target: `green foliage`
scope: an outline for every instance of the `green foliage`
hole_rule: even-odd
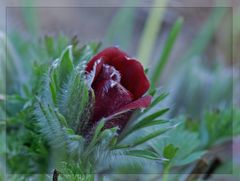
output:
[[[56,165],[62,165],[63,160],[69,163],[74,159],[81,161],[81,155],[84,152],[85,138],[78,134],[82,134],[83,127],[87,122],[89,118],[85,111],[90,109],[88,101],[89,101],[88,93],[89,89],[84,79],[84,67],[82,61],[84,60],[79,61],[79,65],[74,65],[72,47],[70,46],[64,50],[59,59],[55,60],[52,64],[50,68],[43,87],[44,89],[36,105],[35,114],[41,133],[55,153],[58,149],[58,158],[55,158],[55,168],[59,167]]]
[[[145,117],[145,119],[141,121],[135,125],[130,129],[128,133],[134,132],[135,131],[146,127],[158,125],[163,124],[168,122],[168,120],[157,120],[151,119],[153,120],[151,121],[148,120],[152,120],[150,119],[147,120]],[[163,111],[165,111],[164,109]]]
[[[127,154],[133,156],[137,157],[141,157],[149,159],[157,160],[161,159],[159,158],[159,154],[158,156],[155,152],[148,150],[129,150],[131,151],[127,152]]]
[[[73,70],[73,60],[71,46],[68,46],[63,52],[59,59],[60,60],[58,60],[54,62],[50,73],[53,74],[50,76],[54,78],[52,79],[55,80],[56,88],[61,89],[68,78],[71,74]]]
[[[146,109],[132,117],[132,118],[128,123],[126,127],[119,136],[117,140],[118,146],[117,144],[116,148],[128,148],[135,147],[142,144],[147,142],[152,139],[161,135],[173,127],[174,127],[171,122],[165,119],[161,119],[160,117],[170,109],[166,108],[160,109],[157,107],[162,100],[166,97],[166,93],[162,93],[158,92],[153,98],[153,105],[149,106],[150,107]],[[137,133],[142,136],[136,136]]]
[[[88,120],[90,116],[92,103],[94,97],[87,82],[84,72],[84,66],[98,50],[100,44],[94,43],[82,47],[78,47],[78,41],[76,37],[69,41],[62,37],[55,40],[51,37],[45,37],[38,47],[44,47],[44,52],[37,52],[38,56],[42,56],[46,60],[41,62],[37,61],[28,65],[30,70],[26,73],[31,76],[32,85],[25,84],[28,80],[19,83],[21,88],[18,91],[10,86],[9,92],[14,92],[14,95],[7,96],[8,100],[8,105],[6,110],[8,114],[7,125],[8,132],[7,159],[7,166],[10,172],[31,174],[34,173],[45,173],[56,168],[61,173],[59,179],[94,179],[89,173],[96,173],[106,170],[110,172],[114,170],[121,170],[130,167],[134,168],[130,172],[134,171],[138,172],[144,168],[145,163],[161,160],[154,150],[146,148],[147,143],[153,139],[169,130],[172,126],[167,120],[159,118],[169,110],[166,108],[159,110],[157,107],[167,94],[157,92],[154,97],[153,103],[149,108],[135,114],[131,123],[119,136],[118,128],[105,129],[104,125],[107,120],[103,119],[86,132]],[[67,42],[71,42],[72,44],[59,53],[59,48]],[[133,140],[133,135],[143,133],[141,137],[137,137]],[[14,77],[12,82],[17,82],[19,77]],[[51,63],[51,59],[57,59]],[[152,127],[156,127],[153,132]],[[18,139],[14,136],[18,134]],[[35,46],[31,47],[35,50]]]
[[[33,113],[33,109],[28,108],[20,112],[16,117],[8,118],[6,123],[7,129],[7,135],[6,140],[7,146],[7,150],[6,154],[8,173],[23,173],[28,174],[37,172],[42,173],[46,172],[47,167],[46,167],[48,160],[48,154],[49,150],[47,145],[43,138],[39,136],[38,131],[35,125],[34,121],[32,117]],[[23,165],[20,168],[19,165]],[[18,135],[16,138],[16,134]]]
[[[200,158],[205,152],[201,150],[201,144],[200,139],[198,134],[188,130],[183,126],[185,125],[181,125],[173,129],[167,133],[167,136],[158,141],[155,141],[152,146],[153,146],[154,150],[158,150],[159,154],[164,156],[163,157],[167,159],[166,163],[171,165],[172,168],[172,166],[176,166],[185,165],[191,163],[196,160]]]
[[[82,115],[88,108],[88,89],[84,82],[84,78],[81,71],[83,65],[78,65],[75,69],[74,67],[72,53],[72,48],[70,45],[63,53],[60,58],[55,61],[50,69],[50,73],[49,78],[50,76],[49,86],[51,93],[51,95],[54,105],[58,107],[63,116],[63,120],[64,119],[68,120],[69,127],[77,126],[73,129],[76,131],[81,129],[80,125],[78,125],[80,118],[84,119]]]
[[[5,69],[6,67],[6,71],[7,77],[6,76],[7,86],[7,93],[10,94],[18,93],[22,97],[29,98],[29,96],[35,95],[40,89],[42,82],[44,74],[47,73],[48,68],[49,64],[52,60],[57,58],[61,53],[61,51],[71,42],[66,37],[60,34],[54,39],[49,37],[53,43],[54,48],[51,56],[48,52],[50,51],[46,44],[47,39],[33,39],[27,40],[22,37],[16,33],[11,33],[8,38],[7,51],[8,54]]]
[[[50,105],[45,103],[41,100],[39,98],[38,104],[36,110],[36,118],[38,122],[38,124],[41,129],[40,131],[46,139],[50,145],[61,150],[67,143],[64,141],[66,137],[67,136],[65,132],[62,128],[64,126],[68,123],[64,122],[65,125],[61,125],[60,119],[61,118],[57,115],[60,114],[57,110],[53,110],[53,109]]]
[[[178,150],[179,149],[175,147],[171,144],[167,145],[165,148],[164,146],[163,154],[164,158],[169,159],[167,160],[173,159],[176,154]]]
[[[88,170],[87,173],[86,173],[82,171],[86,169],[87,168],[83,168],[87,165],[82,163],[70,164],[66,162],[63,162],[61,166],[58,170],[59,174],[59,180],[63,180],[65,181],[69,180],[76,181],[94,181],[95,176],[93,175],[95,174],[91,174],[91,170]],[[89,166],[88,167],[89,169]]]
[[[89,116],[87,111],[90,109],[88,105],[88,101],[89,97],[88,92],[88,88],[84,85],[84,81],[80,74],[78,73],[77,73],[71,77],[70,80],[69,85],[66,87],[68,87],[63,94],[63,100],[60,100],[61,104],[60,110],[62,111],[67,120],[72,120],[72,123],[70,123],[71,127],[73,125],[77,125],[77,121],[81,119],[80,123],[85,118],[87,119]],[[76,130],[77,130],[81,129],[80,124]]]
[[[184,119],[183,123],[179,126],[173,129],[166,133],[165,137],[160,139],[156,139],[152,142],[151,146],[161,157],[166,159],[165,164],[165,172],[167,173],[172,171],[176,172],[179,168],[184,169],[184,167],[188,168],[187,166],[195,161],[199,159],[206,153],[206,149],[212,148],[217,144],[223,143],[225,141],[232,138],[233,135],[238,134],[237,132],[233,132],[233,125],[239,125],[238,119],[233,121],[233,116],[239,114],[239,111],[232,109],[225,109],[227,110],[207,111],[202,121],[201,127],[198,122],[199,120],[194,120]]]
[[[203,144],[207,147],[207,148],[216,145],[214,144],[219,144],[227,140],[232,139],[233,136],[239,134],[239,130],[233,128],[238,128],[240,124],[240,120],[236,116],[234,120],[234,116],[239,115],[239,111],[236,109],[231,109],[223,110],[219,109],[221,110],[217,110],[205,113],[201,128],[201,135]]]
[[[85,106],[82,104],[75,104],[71,107],[70,101],[81,95],[77,90],[78,95],[73,95],[74,90],[83,87],[84,96],[83,102],[87,104],[86,87],[83,78],[81,70],[79,70],[82,66],[75,68],[73,73],[73,59],[79,62],[86,60],[80,59],[80,54],[78,57],[72,54],[71,48],[67,48],[61,55],[59,59],[55,61],[53,65],[55,69],[48,72],[49,66],[47,61],[51,60],[59,50],[68,40],[61,36],[55,39],[49,37],[40,43],[37,51],[36,44],[29,42],[27,49],[36,50],[36,54],[45,61],[30,63],[26,62],[27,66],[32,67],[27,69],[26,74],[29,74],[31,79],[26,86],[20,81],[18,76],[13,77],[13,86],[17,81],[22,87],[17,90],[12,89],[11,83],[8,88],[8,93],[15,92],[15,95],[7,96],[7,103],[6,112],[8,116],[7,123],[7,140],[8,138],[7,164],[10,172],[23,173],[45,173],[50,169],[48,165],[52,161],[60,164],[62,159],[66,158],[66,151],[74,152],[73,157],[75,157],[84,144],[84,139],[80,136],[75,134],[73,130],[67,126],[75,123],[68,122],[64,115],[68,111],[76,113],[76,109],[81,109],[80,106]],[[73,46],[74,52],[84,52],[90,56],[90,52],[96,52],[97,48],[95,43],[79,49],[76,44]],[[27,53],[23,51],[20,58],[26,57]],[[65,103],[59,107],[55,107],[58,102]],[[75,122],[75,117],[80,115],[70,114]],[[65,95],[65,89],[71,94]],[[58,156],[51,153],[58,152]],[[61,112],[64,107],[68,108],[62,112]],[[26,58],[26,60],[31,60],[31,58]],[[10,71],[8,75],[13,75]],[[38,124],[35,123],[37,119]],[[56,158],[59,156],[61,159]],[[32,82],[34,84],[28,84]],[[20,167],[17,165],[23,165]],[[25,61],[23,65],[25,66]]]
[[[50,48],[44,46],[47,44],[40,40],[41,44],[37,44],[33,41],[26,44],[17,36],[12,36],[18,43],[11,49],[15,48],[17,49],[14,53],[19,55],[19,60],[27,60],[20,63],[24,66],[27,67],[25,73],[31,80],[21,81],[21,76],[12,77],[12,84],[8,84],[8,93],[15,92],[15,95],[7,96],[7,103],[6,112],[8,117],[7,122],[7,131],[8,129],[7,138],[8,142],[7,149],[8,147],[7,156],[7,164],[10,171],[8,172],[25,173],[44,173],[48,171],[48,163],[52,156],[50,153],[50,147],[60,146],[67,143],[59,141],[59,137],[66,136],[65,132],[60,129],[61,124],[64,124],[64,118],[58,110],[51,107],[51,103],[44,101],[42,102],[36,99],[36,94],[39,94],[42,87],[46,81],[44,81],[48,68],[48,62],[56,55],[54,55],[59,49],[54,49],[51,55],[48,54]],[[66,37],[65,39],[61,34],[55,41],[51,41],[54,42],[54,47],[60,48],[67,45]],[[39,130],[39,128],[36,124],[34,113],[37,113],[42,122],[41,123],[43,127]],[[47,134],[43,137],[39,135],[40,130],[46,133]],[[29,56],[28,51],[35,52],[33,57]],[[14,86],[17,84],[21,85],[19,89],[15,90]],[[24,51],[18,54],[19,50],[21,51],[24,46],[27,51]],[[15,74],[8,72],[9,77]],[[15,57],[11,55],[10,60]],[[33,111],[35,107],[37,111]],[[9,49],[10,53],[14,51],[10,50]],[[15,137],[17,133],[18,138]],[[40,61],[37,60],[41,57]],[[35,59],[37,61],[31,61]],[[59,119],[59,122],[55,121]],[[49,142],[45,141],[49,139]],[[20,167],[17,165],[23,165]],[[23,83],[26,81],[27,84]],[[44,126],[48,125],[48,127]]]
[[[41,41],[43,41],[42,43],[43,45],[41,46],[44,46],[43,49],[44,50],[46,55],[51,58],[54,59],[58,58],[61,54],[63,50],[67,45],[71,44],[71,42],[68,37],[65,36],[61,34],[59,34],[57,38],[55,38],[51,36],[46,35]]]

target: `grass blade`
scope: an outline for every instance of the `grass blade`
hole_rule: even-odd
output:
[[[172,50],[176,40],[182,28],[183,22],[183,18],[179,18],[175,23],[170,32],[166,41],[166,43],[164,47],[163,51],[156,67],[153,73],[151,80],[152,83],[155,84],[159,81],[161,75],[166,64],[169,59],[170,54]]]
[[[140,122],[148,122],[157,118],[165,113],[170,109],[168,108],[164,108],[166,109],[162,109],[156,112],[155,112],[152,114],[142,119]]]
[[[119,149],[132,148],[136,146],[140,145],[152,139],[161,135],[162,134],[163,134],[173,128],[177,126],[178,125],[173,125],[175,126],[171,126],[164,128],[160,129],[149,134],[145,136],[141,137],[137,139],[131,144],[120,144],[113,147],[112,150]]]
[[[144,110],[144,113],[148,112],[150,110],[159,103],[166,98],[169,94],[170,93],[163,93],[161,94],[157,97],[156,97],[148,108]]]
[[[167,128],[162,129],[152,132],[154,133],[149,134],[146,136],[140,138],[135,141],[131,146],[132,147],[134,147],[142,144],[154,138],[159,136],[164,133],[168,131],[171,127],[169,127]]]
[[[133,132],[143,128],[157,125],[164,124],[169,122],[169,120],[151,120],[153,121],[144,122],[140,122],[138,123],[131,129],[130,130],[128,133],[129,134]]]
[[[120,142],[130,134],[134,131],[139,129],[143,129],[141,128],[152,126],[151,124],[155,125],[160,124],[162,124],[162,121],[164,120],[154,120],[156,119],[165,113],[169,110],[169,108],[165,108],[165,109],[160,110],[149,115],[140,120],[136,125],[129,129],[127,129],[121,133],[118,139],[118,142]],[[151,121],[156,121],[154,122]],[[161,121],[161,123],[159,122]],[[150,123],[151,122],[153,123]]]
[[[141,61],[141,62],[145,68],[146,67],[150,58],[150,56],[154,48],[155,42],[157,38],[159,30],[160,30],[164,12],[165,12],[165,7],[167,4],[167,0],[155,0],[154,5],[146,22],[145,28],[144,28],[140,42],[140,45],[138,51],[137,56]],[[162,8],[157,8],[157,7],[161,7]]]
[[[159,160],[160,158],[161,157],[152,151],[148,150],[132,150],[128,152],[127,151],[127,155],[138,157],[140,157],[152,160]]]

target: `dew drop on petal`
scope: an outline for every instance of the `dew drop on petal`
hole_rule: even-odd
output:
[[[110,87],[112,88],[118,83],[116,81],[112,81],[111,79]]]
[[[99,64],[101,61],[101,59],[98,59],[96,62],[96,64]]]
[[[124,57],[128,60],[132,59],[130,57],[126,56]]]

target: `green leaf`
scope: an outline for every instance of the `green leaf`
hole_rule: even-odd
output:
[[[72,46],[68,46],[63,52],[60,58],[59,63],[59,74],[58,72],[60,84],[61,86],[63,82],[66,81],[66,80],[73,70],[73,61],[72,50]]]
[[[164,148],[163,153],[164,158],[166,158],[170,160],[174,158],[179,148],[175,147],[173,146],[175,145],[170,144],[168,145]]]
[[[49,75],[50,73],[50,90],[52,94],[53,101],[56,102],[56,98],[60,92],[60,88],[61,90],[65,84],[66,86],[68,80],[72,73],[74,68],[73,66],[72,47],[73,46],[68,46],[63,52],[59,59],[55,60],[50,68]]]
[[[60,111],[64,116],[68,122],[69,126],[73,128],[74,127],[76,131],[80,133],[81,130],[83,125],[83,121],[87,122],[88,118],[88,113],[85,109],[90,109],[88,106],[89,95],[88,94],[88,88],[84,81],[84,79],[81,74],[77,72],[78,73],[73,73],[73,74],[70,78],[67,85],[61,90],[62,94],[59,99],[58,103]]]
[[[162,124],[169,123],[169,120],[149,120],[148,122],[144,121],[141,121],[132,127],[127,133],[128,134],[133,133],[133,132],[138,130],[144,128],[148,127]]]
[[[82,141],[85,139],[80,135],[76,135],[74,134],[70,135],[72,134],[68,135],[68,136],[71,140],[72,141]]]
[[[176,40],[182,28],[183,22],[183,18],[178,18],[171,30],[166,41],[162,54],[157,64],[155,70],[154,68],[153,74],[151,78],[151,83],[157,83],[160,79],[160,75],[161,75],[166,64],[169,58],[170,54],[172,50]]]
[[[155,120],[169,110],[169,108],[167,108],[155,112],[139,120],[131,127],[130,125],[122,132],[118,138],[118,142],[122,142],[120,141],[126,138],[126,137],[135,131],[136,131],[145,127],[149,127],[150,126],[162,124],[163,123],[168,121],[162,120]],[[134,118],[133,121],[135,122]],[[141,114],[144,115],[144,114],[145,113]],[[141,118],[141,115],[140,116]]]
[[[109,143],[109,147],[112,148],[115,146],[116,146],[118,138],[117,137],[116,135],[115,137],[113,137],[111,141]]]
[[[90,147],[90,148],[94,146],[97,142],[99,140],[99,136],[105,124],[106,120],[104,119],[102,119],[97,125],[95,129],[95,131],[90,143],[88,147]]]
[[[40,127],[40,131],[42,134],[52,147],[56,148],[60,148],[63,152],[67,144],[66,139],[66,133],[63,129],[60,123],[60,121],[53,110],[53,109],[50,105],[46,105],[46,104],[43,100],[39,99],[38,98],[38,103],[35,112],[35,114],[37,118],[38,126]]]
[[[131,150],[126,153],[126,154],[131,156],[140,157],[152,160],[158,160],[160,159],[159,155],[152,151],[148,150]]]
[[[74,56],[75,57],[74,64],[77,65],[83,61],[87,62],[96,54],[99,49],[101,45],[101,43],[96,43],[92,42],[94,43],[90,43],[84,46],[79,49],[78,49],[75,44],[75,46],[73,46],[73,50]]]
[[[149,135],[142,137],[138,138],[140,139],[135,140],[133,144],[129,145],[132,147],[134,147],[142,144],[154,138],[155,138],[168,131],[171,127],[166,128],[162,129],[152,132],[154,133],[147,134]]]
[[[159,117],[165,113],[169,110],[169,108],[165,108],[165,109],[160,110],[156,112],[155,112],[152,114],[144,118],[140,121],[138,122],[142,122],[142,124],[149,122],[151,120],[153,120]]]
[[[159,139],[154,142],[150,143],[154,149],[156,151],[160,154],[162,153],[164,157],[168,157],[172,159],[167,164],[171,163],[171,166],[174,166],[181,162],[181,161],[186,159],[190,155],[196,152],[197,151],[201,151],[199,135],[186,129],[185,125],[182,124],[173,129],[166,133],[166,136],[161,139]],[[175,154],[175,149],[173,148],[178,148],[178,149]],[[194,160],[192,159],[192,161],[196,161]]]
[[[104,144],[109,145],[111,147],[116,143],[117,139],[117,130],[120,128],[116,127],[114,127],[110,129],[106,129],[101,132],[98,138],[98,140],[101,140],[101,143]]]
[[[54,109],[54,111],[58,119],[62,126],[68,127],[67,126],[67,122],[64,116],[56,109]]]
[[[55,38],[51,36],[45,36],[43,41],[44,45],[44,48],[46,52],[48,58],[53,59],[55,59],[61,55],[63,51],[70,43],[68,37],[67,37],[60,33],[61,34],[58,34],[56,38]]]
[[[54,105],[57,105],[57,86],[55,82],[54,78],[50,80],[49,81],[49,86],[51,94],[51,97],[53,101]]]
[[[206,152],[207,151],[197,151],[195,152],[194,152],[185,158],[181,160],[176,161],[175,165],[178,166],[186,165],[187,164],[192,163],[192,162],[197,160],[201,158]]]
[[[56,40],[55,47],[56,45],[55,49],[56,48],[55,52],[56,50],[56,55],[58,56],[66,46],[71,47],[73,46],[68,46],[70,43],[69,38],[61,33],[60,33],[57,38]],[[71,51],[72,53],[72,48]]]
[[[151,110],[151,108],[153,108],[155,106],[163,100],[170,94],[168,93],[163,93],[161,94],[155,98],[154,99],[150,106],[145,110],[144,109],[144,113],[149,112],[147,111]]]
[[[225,140],[226,139],[231,139],[233,135],[233,128],[234,110],[232,109],[228,109],[224,110],[221,110],[209,111],[205,113],[203,123],[202,121],[201,134],[202,140],[205,136],[206,137],[205,142],[202,143],[207,147],[210,147],[217,143],[218,143]],[[235,120],[234,122],[239,124],[239,120]]]
[[[65,130],[67,134],[72,135],[70,134],[75,134],[74,130],[73,129],[64,127],[63,129]]]

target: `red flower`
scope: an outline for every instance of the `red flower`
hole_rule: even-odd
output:
[[[116,126],[123,128],[126,124],[128,120],[131,115],[131,110],[139,108],[146,108],[151,102],[151,96],[146,96],[142,97],[144,93],[148,90],[150,85],[148,80],[145,74],[142,66],[136,59],[128,57],[128,55],[115,47],[111,47],[104,50],[91,59],[86,68],[88,78],[91,79],[90,82],[95,94],[95,101],[93,114],[89,124],[94,124],[104,117],[111,117],[112,116],[114,117],[107,122],[105,127],[110,128]],[[114,115],[118,114],[119,112],[120,116],[113,116]]]

